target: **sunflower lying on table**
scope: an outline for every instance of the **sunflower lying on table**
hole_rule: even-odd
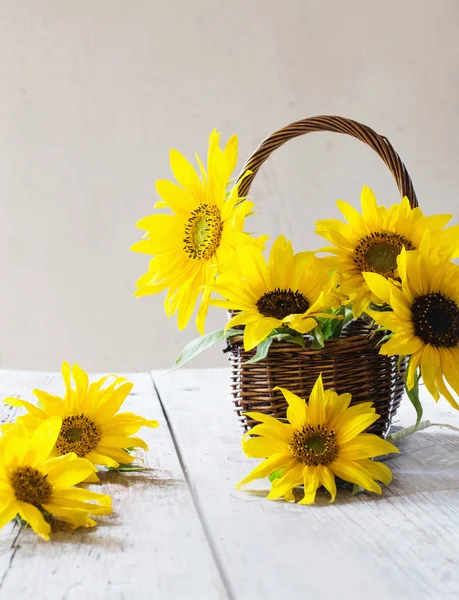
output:
[[[118,412],[134,385],[119,376],[106,376],[90,384],[88,376],[76,363],[72,368],[65,361],[61,368],[66,390],[63,398],[36,389],[32,392],[38,398],[39,406],[17,398],[7,398],[4,402],[12,406],[25,408],[27,413],[16,418],[15,422],[1,426],[0,450],[0,528],[17,516],[28,523],[36,533],[48,540],[51,530],[50,519],[55,516],[74,527],[92,527],[97,523],[87,516],[111,513],[111,500],[109,496],[74,487],[81,483],[99,483],[96,464],[118,470],[141,470],[130,466],[135,459],[134,448],[149,449],[141,438],[132,436],[142,427],[158,427],[158,421],[145,419],[131,412]]]
[[[245,434],[242,444],[244,451],[249,458],[266,458],[251,473],[238,484],[238,489],[256,479],[267,477],[280,470],[279,477],[273,479],[268,500],[283,498],[288,501],[294,501],[293,489],[303,484],[303,497],[299,504],[312,504],[315,500],[317,489],[323,486],[329,493],[333,503],[337,492],[335,476],[375,493],[381,494],[381,488],[378,482],[388,485],[392,479],[391,471],[385,464],[369,460],[378,456],[400,452],[395,446],[375,435],[361,433],[379,418],[370,402],[350,407],[351,395],[347,393],[339,395],[334,390],[324,390],[321,376],[319,377],[310,395],[308,402],[285,389],[280,389],[288,404],[286,423],[265,414],[256,412],[250,413],[250,417],[261,422]]]

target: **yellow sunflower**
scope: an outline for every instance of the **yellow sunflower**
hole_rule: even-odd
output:
[[[0,463],[0,529],[17,515],[27,522],[38,535],[48,540],[52,527],[43,514],[55,516],[71,525],[73,529],[80,527],[92,527],[97,524],[89,515],[101,515],[111,513],[111,500],[109,496],[73,487],[84,480],[96,470],[91,462],[72,453],[59,457],[52,457],[54,448],[62,427],[62,418],[52,417],[41,423],[30,438],[25,427],[19,425],[0,437],[0,451],[2,459]]]
[[[141,276],[137,283],[136,296],[158,293],[168,288],[165,304],[165,310],[168,317],[178,311],[178,329],[184,329],[189,321],[202,291],[202,286],[213,282],[220,263],[232,262],[235,246],[254,240],[248,235],[243,233],[244,219],[253,208],[253,204],[238,197],[238,183],[227,193],[228,184],[237,161],[237,137],[233,134],[223,150],[219,147],[220,134],[215,130],[210,134],[207,164],[207,174],[197,155],[201,178],[185,157],[175,150],[171,150],[170,157],[171,167],[178,184],[165,180],[156,181],[156,190],[163,200],[156,203],[155,208],[169,207],[174,214],[157,214],[146,217],[137,223],[138,227],[147,231],[143,240],[133,245],[131,250],[152,255],[147,273]],[[203,300],[198,311],[196,322],[198,330],[203,334],[210,290],[203,292]]]
[[[317,326],[316,316],[331,317],[323,310],[333,307],[338,308],[341,304],[341,297],[336,291],[336,276],[330,277],[325,266],[326,260],[318,258],[311,252],[303,252],[295,255],[291,244],[284,236],[280,236],[274,241],[267,264],[260,247],[246,245],[238,249],[236,265],[224,268],[211,289],[223,296],[225,300],[213,299],[211,304],[240,312],[229,321],[226,328],[245,325],[244,336],[244,346],[246,351],[255,347],[274,329],[284,325],[301,333],[307,333]]]
[[[459,249],[459,225],[443,229],[450,219],[451,215],[424,216],[419,207],[412,209],[406,196],[399,204],[394,204],[388,209],[383,206],[378,206],[373,192],[366,185],[362,190],[361,196],[362,214],[344,201],[338,201],[337,204],[348,224],[335,219],[324,220],[316,222],[316,232],[334,245],[320,250],[334,253],[334,257],[328,257],[330,269],[342,273],[341,288],[342,292],[350,297],[353,302],[353,312],[356,319],[371,302],[377,303],[381,300],[367,287],[362,272],[377,273],[387,278],[398,279],[397,258],[402,249],[411,250],[418,249],[425,232],[429,229],[432,247],[441,250],[448,250],[453,247],[457,257]]]
[[[361,433],[379,418],[371,403],[363,403],[350,407],[351,395],[347,393],[339,395],[333,390],[324,390],[320,375],[307,402],[285,389],[279,387],[288,403],[287,422],[282,422],[270,416],[257,412],[247,413],[249,417],[262,422],[249,431],[243,438],[243,450],[248,457],[266,459],[238,484],[238,489],[256,479],[267,477],[275,471],[283,469],[281,477],[273,480],[268,499],[284,498],[289,501],[294,500],[293,489],[304,484],[304,496],[299,504],[312,504],[315,500],[317,489],[323,485],[331,495],[331,503],[335,500],[336,492],[335,476],[375,493],[382,494],[378,481],[388,486],[392,478],[391,470],[384,464],[370,460],[374,457],[400,452],[395,446],[375,435]]]
[[[370,290],[391,307],[394,312],[367,311],[377,323],[394,334],[389,341],[382,345],[380,352],[387,355],[410,355],[407,377],[407,388],[412,389],[415,383],[415,371],[420,367],[422,379],[431,395],[438,401],[440,393],[444,396],[454,408],[459,409],[459,405],[445,384],[445,379],[457,395],[459,395],[459,267],[450,261],[448,255],[440,254],[436,251],[430,254],[422,246],[419,251],[413,252],[402,251],[398,258],[398,270],[401,280],[401,287],[376,274],[366,272],[364,276]]]
[[[121,377],[113,376],[114,380],[108,385],[104,385],[111,376],[106,376],[89,385],[88,375],[76,364],[71,369],[68,363],[63,362],[62,373],[66,389],[64,398],[58,397],[36,388],[33,392],[39,402],[39,406],[17,398],[7,398],[4,402],[10,405],[27,409],[28,413],[17,418],[16,423],[24,426],[31,435],[48,417],[57,416],[62,419],[62,426],[52,452],[53,456],[65,455],[71,452],[90,461],[94,464],[117,468],[121,464],[129,464],[136,458],[125,449],[138,447],[147,450],[148,447],[142,438],[132,436],[143,426],[158,427],[157,421],[149,420],[129,412],[118,412],[134,385]],[[11,430],[14,424],[3,426],[3,431]],[[93,475],[90,481],[98,481],[97,475]],[[72,387],[71,375],[75,382],[75,388]]]

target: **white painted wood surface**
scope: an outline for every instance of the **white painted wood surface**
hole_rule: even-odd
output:
[[[151,448],[144,456],[147,472],[105,475],[102,485],[91,487],[112,495],[115,514],[99,518],[100,524],[94,530],[60,531],[47,543],[28,530],[9,525],[0,532],[0,600],[152,599],[165,600],[269,600],[298,597],[321,599],[423,600],[459,598],[459,433],[433,427],[403,440],[402,455],[389,460],[395,479],[381,497],[366,495],[353,496],[341,489],[335,505],[329,505],[325,494],[319,492],[316,506],[308,507],[265,500],[267,485],[262,483],[245,492],[236,492],[235,485],[258,461],[247,459],[240,449],[241,431],[232,410],[229,388],[229,371],[223,370],[184,370],[165,376],[158,372],[152,374],[162,402],[157,399],[150,374],[134,374],[135,387],[126,408],[160,421],[160,429],[141,431]],[[14,395],[30,399],[32,387],[41,387],[55,393],[61,391],[60,375],[3,371],[0,375],[0,396]],[[459,425],[459,416],[444,402],[438,405],[425,396],[426,416],[435,421]],[[400,411],[400,425],[410,425],[415,413],[407,401]],[[1,404],[0,421],[11,420],[17,411]]]
[[[226,599],[227,595],[197,513],[149,374],[138,374],[131,377],[135,386],[125,405],[126,409],[159,421],[161,426],[156,429],[142,429],[140,435],[149,443],[150,451],[142,454],[148,471],[127,473],[105,473],[102,485],[90,486],[95,490],[110,494],[113,500],[114,514],[97,518],[99,525],[91,530],[64,531],[54,534],[49,542],[37,537],[31,530],[9,525],[0,532],[0,600],[141,600]],[[0,397],[17,396],[32,401],[31,390],[36,387],[55,393],[62,392],[61,375],[4,371],[0,375]],[[17,411],[1,403],[0,418],[2,422],[11,420]]]
[[[309,507],[265,500],[267,485],[262,483],[255,492],[236,492],[235,485],[258,461],[247,459],[240,449],[241,432],[232,411],[228,370],[181,370],[165,376],[152,373],[201,512],[221,565],[231,586],[232,596],[240,600],[295,598],[371,600],[428,600],[459,598],[459,434],[446,429],[432,428],[417,433],[401,442],[402,454],[388,461],[394,473],[394,481],[381,497],[370,495],[353,496],[342,489],[334,505],[329,505],[325,493],[319,493],[316,506]],[[459,426],[459,417],[444,400],[438,405],[426,394],[424,400],[426,418]],[[407,399],[399,412],[399,425],[406,426],[414,423],[414,411]]]

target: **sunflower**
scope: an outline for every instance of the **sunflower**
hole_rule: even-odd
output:
[[[157,427],[158,421],[149,420],[132,413],[118,411],[134,385],[121,377],[114,376],[114,381],[104,387],[110,376],[106,376],[89,385],[88,375],[76,364],[71,368],[65,361],[61,369],[66,389],[64,398],[58,397],[38,389],[32,390],[39,402],[40,407],[23,400],[15,398],[8,398],[4,401],[10,405],[27,409],[28,413],[17,418],[16,423],[24,426],[31,435],[48,417],[57,416],[62,419],[62,426],[56,440],[52,454],[58,456],[74,452],[78,457],[85,458],[94,464],[117,468],[120,464],[129,464],[136,458],[125,449],[138,447],[147,450],[149,446],[140,438],[131,436],[144,426]],[[10,429],[15,425],[5,425],[3,431]],[[90,481],[99,481],[94,473]],[[76,383],[72,388],[71,375]]]
[[[246,351],[255,347],[274,329],[284,325],[301,333],[307,333],[317,326],[316,317],[332,315],[322,312],[332,306],[339,307],[341,303],[341,296],[333,289],[336,285],[336,277],[330,277],[325,266],[326,260],[318,258],[311,252],[303,252],[295,255],[291,243],[282,235],[274,241],[267,264],[260,247],[246,245],[238,249],[236,265],[224,268],[211,289],[223,296],[225,300],[213,299],[210,304],[239,311],[228,323],[226,329],[239,325],[246,325],[244,332],[244,346]]]
[[[370,290],[392,308],[393,312],[367,311],[379,325],[395,334],[380,349],[381,354],[410,356],[407,378],[407,386],[410,391],[415,386],[415,374],[419,366],[422,379],[431,395],[437,402],[441,393],[455,409],[459,409],[459,405],[445,384],[445,379],[454,391],[459,396],[459,267],[450,261],[448,255],[435,251],[431,254],[422,248],[415,252],[402,251],[398,258],[398,269],[401,279],[401,287],[376,274],[371,273],[363,274]]]
[[[0,465],[0,529],[17,515],[28,523],[36,533],[44,538],[49,539],[51,528],[49,521],[45,519],[44,512],[47,516],[52,515],[70,524],[73,529],[80,527],[92,527],[97,523],[88,516],[111,513],[111,500],[109,496],[73,487],[84,480],[96,470],[90,461],[78,457],[73,453],[58,457],[52,457],[54,448],[61,431],[62,421],[61,417],[52,417],[41,422],[31,437],[23,426],[16,426],[0,438],[0,451],[2,458]]]
[[[237,137],[233,134],[223,150],[219,147],[220,134],[215,130],[210,134],[207,164],[207,174],[197,154],[201,178],[185,157],[175,150],[171,150],[170,157],[171,167],[178,184],[165,180],[156,181],[156,189],[162,200],[156,204],[155,208],[169,207],[174,214],[157,214],[143,218],[136,225],[141,229],[147,230],[144,239],[132,246],[131,250],[152,255],[147,272],[139,278],[135,295],[140,296],[158,293],[168,288],[165,300],[165,310],[168,317],[178,312],[178,329],[184,329],[189,321],[202,291],[202,286],[213,282],[220,263],[232,261],[235,246],[255,239],[242,232],[245,218],[253,208],[253,203],[241,199],[238,194],[239,181],[227,194],[228,183],[237,161]],[[196,324],[199,331],[203,334],[210,293],[208,289],[203,294],[203,300],[197,313]]]
[[[367,287],[362,272],[378,273],[386,278],[398,279],[397,258],[402,249],[411,250],[418,249],[426,230],[430,230],[431,247],[444,251],[453,247],[457,257],[459,249],[459,225],[443,229],[450,219],[451,215],[424,216],[420,208],[411,208],[407,197],[403,198],[399,204],[394,204],[388,209],[383,206],[378,206],[374,194],[368,187],[364,186],[361,195],[362,215],[355,209],[344,201],[338,201],[337,204],[348,224],[332,219],[316,222],[316,232],[334,245],[320,250],[334,253],[334,257],[328,257],[330,269],[340,272],[342,276],[340,289],[352,299],[354,317],[357,318],[371,302],[380,303],[380,299]]]
[[[331,495],[331,503],[335,500],[336,492],[335,476],[375,493],[382,494],[378,481],[388,486],[392,478],[391,470],[384,464],[370,460],[374,457],[400,451],[395,446],[373,434],[361,433],[379,418],[371,403],[363,403],[350,407],[351,395],[347,393],[339,395],[333,390],[324,391],[321,376],[319,376],[307,402],[286,389],[279,388],[288,403],[287,422],[282,422],[270,416],[257,412],[247,413],[249,417],[261,422],[249,431],[243,438],[243,450],[248,457],[266,459],[238,484],[238,488],[260,478],[265,478],[275,471],[283,469],[281,477],[273,480],[268,499],[284,498],[290,501],[294,499],[292,489],[304,484],[304,496],[299,504],[314,504],[317,489],[323,485]]]

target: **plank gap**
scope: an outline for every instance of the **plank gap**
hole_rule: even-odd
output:
[[[232,587],[230,579],[223,566],[223,562],[217,549],[217,546],[210,531],[210,527],[201,506],[196,489],[192,482],[190,475],[183,458],[174,427],[155,381],[151,372],[150,374],[153,385],[172,439],[173,444],[187,485],[189,489],[196,512],[203,528],[204,534],[215,562],[217,569],[222,581],[229,600],[237,600],[237,597]]]

